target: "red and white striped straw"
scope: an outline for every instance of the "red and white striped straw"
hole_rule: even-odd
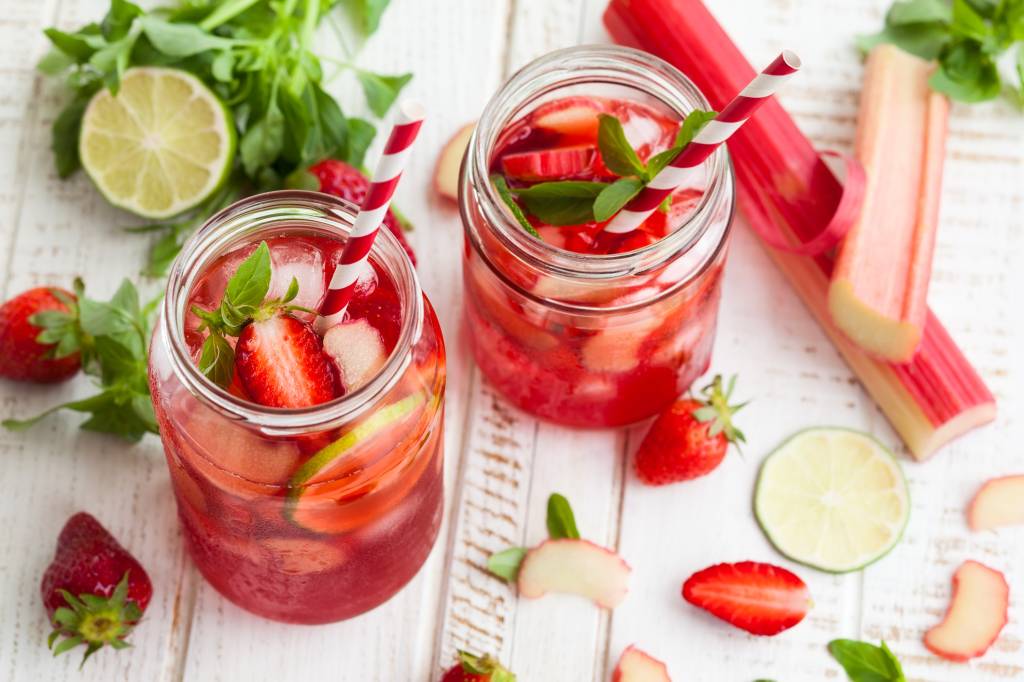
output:
[[[712,120],[703,127],[687,147],[605,226],[604,230],[610,233],[628,233],[639,227],[671,193],[688,182],[695,168],[699,167],[712,153],[749,119],[751,115],[791,77],[802,65],[798,56],[786,49],[765,69],[759,74]]]
[[[378,231],[383,222],[407,161],[412,145],[416,138],[425,117],[425,112],[419,103],[407,101],[400,105],[397,119],[388,139],[343,251],[340,262],[334,272],[324,301],[320,308],[316,326],[319,331],[323,332],[341,322]]]

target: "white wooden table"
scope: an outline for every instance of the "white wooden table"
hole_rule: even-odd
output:
[[[816,606],[803,624],[775,639],[752,638],[683,603],[680,582],[698,568],[721,561],[764,560],[788,565],[769,546],[751,516],[751,492],[759,462],[783,437],[804,426],[833,423],[868,430],[899,449],[897,438],[755,241],[739,228],[729,262],[713,370],[741,375],[741,394],[755,399],[741,419],[749,440],[745,458],[731,455],[717,472],[696,482],[656,489],[639,486],[626,462],[643,431],[573,431],[537,421],[505,405],[474,370],[457,328],[462,299],[457,261],[462,230],[456,210],[429,189],[436,152],[458,126],[474,117],[510,71],[550,49],[607,38],[599,19],[606,0],[395,0],[359,60],[383,72],[416,71],[409,91],[430,104],[431,116],[397,201],[414,220],[422,280],[447,332],[450,375],[446,445],[446,522],[432,556],[412,583],[388,603],[353,621],[319,627],[285,626],[256,618],[225,601],[198,576],[182,546],[160,442],[152,436],[136,447],[79,430],[73,413],[50,419],[26,434],[0,433],[0,680],[299,680],[435,681],[458,647],[497,654],[526,682],[605,681],[623,647],[633,642],[668,662],[676,682],[745,682],[762,677],[788,682],[846,679],[824,649],[835,636],[888,640],[913,680],[977,682],[1024,680],[1024,529],[971,535],[962,508],[986,477],[1024,471],[1024,312],[1024,116],[1006,103],[955,109],[931,302],[1001,401],[998,423],[963,439],[922,465],[904,458],[914,507],[906,538],[887,559],[861,573],[836,577],[797,567],[812,590]],[[63,93],[32,70],[45,49],[44,26],[74,27],[103,16],[106,0],[1,0],[0,10],[0,299],[41,283],[66,285],[82,274],[95,296],[108,296],[122,277],[139,271],[148,242],[119,230],[133,219],[106,206],[81,175],[65,183],[54,175],[48,132]],[[783,45],[799,51],[807,67],[782,99],[820,146],[848,149],[853,136],[861,67],[850,39],[879,26],[887,0],[708,0],[714,12],[755,64],[766,63]],[[100,653],[79,673],[77,654],[51,659],[37,586],[64,519],[79,508],[93,512],[138,556],[152,576],[156,595],[129,651]],[[491,551],[544,538],[544,503],[552,490],[568,495],[584,537],[618,548],[634,568],[631,595],[611,614],[570,596],[525,602],[481,568]],[[925,651],[920,636],[946,609],[953,569],[969,557],[1006,571],[1012,590],[1011,622],[986,657],[967,665],[946,664]],[[0,383],[0,414],[23,416],[91,389],[83,379],[51,389]],[[348,111],[361,112],[361,98],[348,81],[332,84]]]

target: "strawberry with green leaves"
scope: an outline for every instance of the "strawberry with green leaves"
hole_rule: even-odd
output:
[[[706,475],[719,466],[727,451],[729,444],[744,442],[744,435],[732,422],[733,415],[747,403],[732,406],[729,402],[735,387],[735,376],[730,381],[727,389],[723,389],[722,376],[716,376],[711,384],[702,390],[703,400],[688,398],[677,401],[657,418],[641,443],[635,458],[635,469],[641,481],[650,485],[660,485],[693,479]]]
[[[82,664],[94,653],[107,645],[117,650],[129,646],[125,640],[144,612],[152,596],[152,585],[146,572],[136,559],[91,515],[81,512],[69,518],[59,536],[54,558],[44,574],[41,585],[42,601],[54,627],[47,642],[55,656],[80,646],[86,646]]]
[[[51,287],[40,287],[25,291],[0,306],[0,377],[20,381],[32,381],[42,383],[59,382],[73,377],[80,369],[80,339],[76,331],[77,300],[71,292]]]
[[[308,407],[330,401],[339,395],[339,382],[332,362],[323,351],[322,341],[309,324],[294,316],[293,312],[316,313],[291,303],[299,293],[298,281],[293,278],[285,294],[279,298],[268,298],[272,276],[271,256],[267,242],[262,242],[240,266],[228,282],[221,304],[212,310],[193,307],[192,311],[201,319],[200,332],[207,332],[198,363],[200,371],[218,386],[228,388],[236,375],[250,397],[261,405],[284,408]],[[229,336],[237,339],[234,345],[228,341]]]
[[[459,662],[447,671],[442,679],[442,682],[515,682],[516,676],[507,670],[494,658],[490,656],[477,656],[465,651],[458,651]]]

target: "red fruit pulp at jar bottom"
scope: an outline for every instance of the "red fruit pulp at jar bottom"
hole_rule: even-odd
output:
[[[492,157],[490,172],[502,174],[511,188],[520,188],[543,182],[566,181],[614,182],[619,177],[604,165],[598,146],[599,115],[606,114],[618,118],[631,145],[643,163],[673,145],[680,125],[679,119],[640,102],[593,97],[566,97],[547,102],[512,124],[502,133]],[[703,197],[703,188],[685,187],[673,193],[668,211],[658,210],[645,220],[635,232],[617,235],[603,232],[606,222],[590,222],[567,226],[552,226],[527,213],[528,218],[543,240],[559,248],[579,253],[602,255],[630,252],[653,244],[685,221]]]

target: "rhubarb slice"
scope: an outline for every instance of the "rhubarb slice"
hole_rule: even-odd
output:
[[[986,482],[978,491],[970,504],[968,511],[968,522],[971,529],[977,531],[1013,525],[1024,525],[1024,474],[993,479]]]
[[[976,561],[966,561],[957,570],[953,578],[953,592],[949,608],[942,622],[928,631],[924,638],[924,644],[933,653],[948,660],[959,662],[982,656],[995,641],[1008,620],[1009,587],[1003,574]]]
[[[827,307],[827,293],[834,262],[827,256],[799,256],[768,248],[769,253],[918,460],[926,458],[954,438],[995,418],[995,399],[936,318],[928,312],[919,351],[909,363],[900,365],[877,360],[849,340],[833,322]],[[749,222],[756,225],[755,234],[776,233],[795,245],[811,242],[830,221],[844,190],[815,149],[776,100],[768,101],[728,142],[736,176],[738,201]],[[714,109],[724,105],[751,80],[756,73],[700,0],[612,0],[603,19],[616,41],[644,48],[678,67],[705,93]]]
[[[550,592],[579,595],[591,599],[599,606],[610,609],[619,605],[626,596],[631,568],[617,553],[585,540],[575,539],[551,539],[526,552],[518,573],[518,586],[520,595],[527,598],[538,598]]]
[[[612,682],[671,682],[666,665],[635,646],[631,645],[623,651],[613,673]]]
[[[454,201],[458,200],[458,185],[462,161],[475,128],[475,122],[461,127],[443,148],[438,158],[434,174],[434,182],[436,191],[444,198]]]
[[[927,297],[938,218],[949,106],[947,98],[931,89],[928,82],[933,69],[931,64],[888,44],[876,46],[867,60],[856,141],[856,154],[867,172],[868,184],[859,221],[846,236],[834,268],[829,293],[829,309],[836,326],[860,347],[891,362],[908,362],[920,346],[927,315]]]
[[[581,145],[538,151],[507,154],[501,160],[504,171],[508,177],[529,182],[563,179],[578,176],[591,168],[596,155],[596,148],[591,145]]]

